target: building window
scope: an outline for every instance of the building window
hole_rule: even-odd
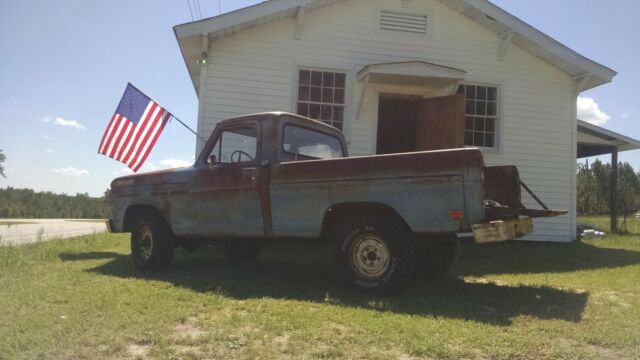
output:
[[[345,92],[346,74],[338,72],[310,70],[299,70],[298,86],[297,109],[297,114],[321,121],[342,130],[343,128],[345,101]]]
[[[496,146],[497,130],[499,118],[498,115],[498,88],[495,86],[488,86],[463,84],[458,87],[457,94],[465,94],[465,122],[464,145],[495,148]]]

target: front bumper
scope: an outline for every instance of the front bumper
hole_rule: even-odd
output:
[[[475,243],[485,243],[506,241],[524,236],[533,232],[533,222],[532,218],[521,218],[517,219],[493,221],[488,223],[476,224],[472,225],[473,233],[473,238]]]

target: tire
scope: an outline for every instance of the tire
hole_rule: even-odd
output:
[[[458,239],[450,239],[427,243],[420,247],[418,252],[417,267],[418,270],[429,274],[440,275],[448,273],[455,263],[458,257],[460,247],[460,243]]]
[[[225,255],[229,258],[236,260],[242,261],[251,260],[257,258],[260,252],[261,246],[261,242],[256,239],[232,239],[224,242],[224,249]]]
[[[415,265],[415,254],[413,250],[413,244],[410,233],[403,224],[383,218],[379,218],[348,221],[336,232],[337,249],[336,260],[338,272],[342,275],[347,285],[354,290],[383,295],[388,294],[397,289],[413,276]]]
[[[136,220],[131,235],[131,243],[132,255],[135,266],[140,269],[147,270],[161,270],[170,267],[173,257],[175,246],[175,239],[173,234],[162,218],[153,212],[148,211],[140,214]]]

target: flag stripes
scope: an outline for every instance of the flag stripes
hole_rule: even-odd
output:
[[[100,143],[98,152],[123,163],[135,172],[139,170],[149,155],[170,116],[168,112],[129,84],[117,111],[111,119]],[[139,117],[142,112],[141,119],[129,119],[126,113],[137,113]],[[128,94],[129,90],[138,93]]]

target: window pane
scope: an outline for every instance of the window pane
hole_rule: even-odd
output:
[[[486,114],[490,116],[495,116],[496,114],[496,102],[492,102],[490,101],[488,102],[487,103],[487,112]]]
[[[345,101],[344,97],[345,93],[344,89],[335,89],[334,96],[334,102],[338,104],[344,104],[345,102]]]
[[[474,115],[476,113],[475,110],[475,101],[471,100],[467,100],[465,103],[465,113],[470,115]]]
[[[484,134],[482,133],[474,133],[474,146],[484,146]]]
[[[467,130],[472,131],[473,129],[473,119],[474,118],[466,116],[468,117],[465,117],[465,130]]]
[[[321,102],[321,87],[311,87],[311,93],[310,100],[313,102]]]
[[[311,72],[307,70],[300,70],[299,75],[299,85],[308,85],[310,84]]]
[[[340,106],[334,106],[333,109],[333,115],[332,120],[338,122],[342,122],[343,120],[344,107]]]
[[[464,94],[464,85],[459,85],[457,89],[456,95],[457,94]]]
[[[476,95],[476,99],[479,100],[486,100],[486,87],[482,86],[478,86],[477,88]]]
[[[476,118],[478,117],[474,118],[474,131],[484,131],[484,118]]]
[[[345,80],[346,75],[343,73],[336,73],[335,76],[335,87],[344,89],[346,81]]]
[[[313,71],[311,74],[311,85],[316,86],[322,86],[322,72]]]
[[[339,158],[344,156],[341,143],[339,139],[329,135],[319,132],[291,125],[287,125],[284,129],[283,145],[283,149],[287,152],[305,156],[310,158],[323,159]]]
[[[217,159],[218,163],[237,163],[253,161],[256,157],[257,147],[257,129],[253,126],[244,126],[242,127],[236,128],[223,131],[221,138],[221,147]]]
[[[324,72],[323,75],[323,87],[334,87],[334,73],[330,72]]]
[[[297,108],[297,114],[304,116],[308,116],[309,108],[309,104],[305,103],[298,103]]]
[[[471,85],[465,85],[465,98],[468,99],[475,99],[475,86]]]
[[[497,88],[495,87],[488,87],[487,94],[487,99],[491,101],[497,101]]]
[[[464,145],[472,146],[473,144],[473,132],[469,131],[465,131],[464,136]]]
[[[484,135],[484,146],[489,147],[493,147],[494,145],[494,134],[488,134],[490,133]]]
[[[487,132],[491,132],[491,133],[495,132],[495,119],[486,119],[485,122],[485,131]]]
[[[322,102],[325,103],[332,103],[334,102],[333,93],[333,88],[323,88],[322,91]]]
[[[486,102],[482,101],[477,101],[476,104],[476,114],[479,115],[486,115]]]
[[[314,104],[310,104],[309,107],[309,117],[313,119],[319,120],[320,118],[320,105]]]
[[[310,88],[307,86],[299,86],[298,91],[298,99],[304,101],[309,101],[310,92]]]
[[[321,120],[332,120],[332,106],[328,105],[322,105],[321,108]]]

